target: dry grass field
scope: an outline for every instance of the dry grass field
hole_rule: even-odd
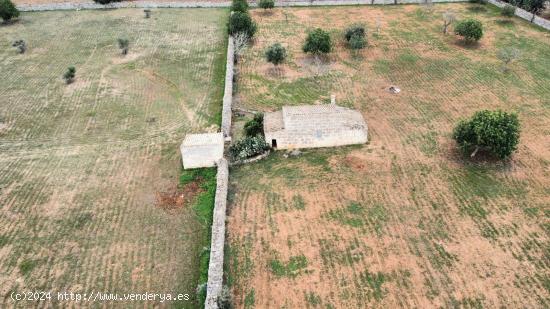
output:
[[[259,26],[254,45],[247,51],[239,65],[238,105],[247,109],[270,111],[288,105],[327,103],[332,93],[336,94],[338,103],[361,110],[369,125],[370,141],[367,145],[330,149],[307,150],[298,156],[285,157],[281,151],[264,161],[232,169],[228,227],[229,231],[228,277],[238,308],[549,308],[550,297],[550,33],[536,28],[519,19],[505,21],[493,7],[468,4],[439,4],[429,11],[419,6],[332,7],[277,9],[271,14],[256,10],[251,13]],[[462,158],[450,136],[456,121],[479,110],[497,108],[517,112],[523,126],[519,149],[508,162],[497,162],[482,156],[473,161]],[[485,35],[479,44],[467,47],[454,36],[441,34],[442,14],[447,10],[453,10],[459,18],[474,17],[484,22]],[[306,29],[319,26],[331,32],[336,45],[332,54],[319,66],[301,51]],[[364,22],[369,30],[369,47],[353,56],[342,42],[342,29],[354,22]],[[262,58],[265,47],[280,41],[289,51],[288,62],[276,70]],[[496,52],[504,46],[514,46],[522,52],[522,58],[512,65],[510,73],[503,73]],[[397,96],[386,92],[389,85],[396,85],[403,90]],[[379,19],[380,32],[375,31]]]
[[[199,279],[199,258],[208,244],[209,227],[188,204],[178,208],[163,209],[160,196],[175,191],[180,173],[179,144],[186,132],[203,131],[218,125],[224,76],[227,10],[186,9],[156,10],[151,19],[144,19],[142,10],[24,13],[20,21],[0,28],[0,68],[2,72],[0,85],[0,308],[12,307],[9,293],[31,291],[138,293],[190,293],[193,299],[178,305],[182,307],[197,307],[195,292]],[[67,86],[61,77],[70,65],[76,66],[76,81]],[[28,51],[20,56],[10,43],[18,38],[27,41]],[[127,37],[130,42],[129,55],[122,56],[117,45],[118,37]],[[89,306],[125,307],[143,305],[139,303],[93,304]],[[54,302],[42,306],[88,306],[84,304],[61,304]],[[36,303],[18,303],[25,308]]]

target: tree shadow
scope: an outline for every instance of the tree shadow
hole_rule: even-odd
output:
[[[462,151],[457,145],[451,152],[448,157],[449,160],[458,164],[464,167],[472,167],[488,169],[489,170],[502,171],[511,170],[513,163],[512,165],[513,160],[511,158],[501,159],[487,151],[483,150],[478,151],[474,157],[471,157],[471,153]]]
[[[476,50],[480,48],[481,46],[479,43],[479,42],[464,40],[466,39],[457,39],[455,43],[455,45],[456,45],[465,49],[472,50]]]

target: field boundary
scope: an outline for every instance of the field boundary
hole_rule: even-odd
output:
[[[226,62],[226,69],[225,84],[223,100],[222,113],[222,120],[221,129],[223,133],[224,137],[226,141],[231,141],[231,127],[232,107],[233,89],[234,67],[234,41],[232,36],[229,36],[228,41],[227,55]]]
[[[550,21],[527,11],[521,8],[514,6],[516,9],[514,14],[518,17],[528,21],[531,23],[535,24],[547,30],[550,30]],[[487,2],[500,8],[502,8],[507,5],[511,5],[512,4],[508,3],[498,0],[486,0]]]
[[[121,2],[111,3],[103,5],[92,2],[80,3],[67,2],[63,3],[39,4],[25,4],[17,5],[18,10],[26,12],[37,11],[65,10],[102,9],[135,8],[151,9],[160,8],[225,8],[231,6],[231,2],[189,1],[191,2],[160,2],[138,1],[123,1]],[[285,6],[335,6],[358,5],[384,5],[407,4],[419,4],[424,3],[420,0],[328,0],[317,0],[313,1],[293,0],[287,1],[276,1],[276,6],[280,7]],[[469,0],[432,0],[432,3],[466,2]],[[249,4],[253,7],[258,7],[255,2]]]

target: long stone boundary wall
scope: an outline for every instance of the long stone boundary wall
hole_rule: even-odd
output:
[[[210,258],[208,272],[207,291],[205,305],[205,309],[218,309],[217,300],[223,288],[223,274],[224,254],[225,232],[226,208],[228,188],[229,174],[228,163],[226,159],[222,158],[217,162],[217,176],[216,178],[217,184],[213,217],[211,239]]]
[[[223,101],[222,112],[222,120],[221,129],[223,133],[224,137],[226,141],[231,141],[231,127],[232,107],[233,90],[234,68],[234,40],[232,36],[229,36],[228,41],[227,53],[226,68],[225,84]]]
[[[230,7],[231,1],[221,2],[198,1],[164,2],[136,1],[123,1],[121,2],[116,2],[103,5],[92,2],[82,3],[74,3],[70,2],[45,4],[22,4],[17,6],[20,11],[40,11],[63,10],[103,9],[132,8],[154,9],[157,8],[213,8]],[[345,5],[380,5],[403,4],[415,4],[424,3],[424,0],[316,0],[312,1],[294,0],[286,0],[284,1],[276,1],[277,6],[334,6]],[[465,2],[469,0],[432,0],[432,3],[461,2]],[[255,2],[251,2],[252,7],[257,6]]]
[[[515,15],[532,23],[542,27],[547,30],[550,30],[550,21],[548,20],[535,15],[525,10],[518,7],[516,7]],[[501,8],[510,3],[507,3],[502,1],[496,0],[485,0],[489,3]]]

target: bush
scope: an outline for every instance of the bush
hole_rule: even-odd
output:
[[[453,137],[464,152],[471,153],[471,158],[480,150],[487,151],[501,159],[503,159],[511,155],[514,150],[516,150],[519,139],[520,127],[517,115],[513,113],[507,113],[499,110],[495,111],[484,110],[475,113],[473,117],[469,120],[461,120],[454,130]]]
[[[129,45],[129,40],[124,38],[119,38],[118,41],[119,48],[120,48],[123,55],[126,55],[128,53]]]
[[[259,113],[260,114],[255,114],[252,120],[248,121],[244,126],[245,135],[249,137],[251,137],[261,135],[263,136],[264,132],[263,131],[263,114]]]
[[[347,42],[349,43],[352,37],[352,36],[356,36],[365,37],[366,35],[365,27],[363,25],[359,24],[356,24],[349,26],[345,31],[344,35]]]
[[[319,28],[317,28],[312,31],[308,33],[305,43],[303,47],[303,51],[307,53],[311,53],[315,54],[322,53],[329,53],[332,48],[331,43],[332,45],[331,39],[329,33]]]
[[[16,7],[11,1],[12,0],[0,0],[0,16],[4,22],[10,21],[12,18],[16,18],[19,17],[20,13],[18,9]]]
[[[266,60],[276,66],[284,61],[286,57],[286,50],[280,43],[276,43],[268,47],[268,48],[265,53]]]
[[[249,136],[241,140],[230,146],[229,151],[232,158],[236,160],[243,160],[263,153],[269,149],[269,145],[265,141],[265,139],[261,136],[255,136],[251,137]]]
[[[235,12],[230,16],[228,28],[229,30],[229,34],[234,35],[240,32],[245,33],[249,38],[253,37],[257,29],[256,24],[252,20],[248,13],[239,12]]]
[[[509,18],[514,16],[516,8],[514,6],[507,4],[501,10],[501,15],[505,17],[509,17]]]
[[[274,0],[259,0],[258,5],[261,8],[266,9],[270,9],[274,8],[275,4]]]
[[[67,70],[63,76],[63,77],[67,84],[69,84],[73,82],[76,74],[76,70],[74,66],[69,66]]]
[[[466,41],[470,42],[477,41],[482,38],[483,34],[483,29],[482,24],[480,21],[473,19],[467,19],[459,22],[455,27],[455,33],[463,37]]]
[[[12,47],[16,47],[17,48],[19,53],[21,54],[25,53],[26,49],[26,44],[24,40],[16,40],[12,45]]]
[[[355,50],[359,49],[363,49],[367,44],[367,42],[364,36],[362,36],[354,34],[348,43],[350,48]]]
[[[248,11],[249,6],[247,0],[233,0],[231,7],[231,11],[236,12],[238,12],[247,13]]]

